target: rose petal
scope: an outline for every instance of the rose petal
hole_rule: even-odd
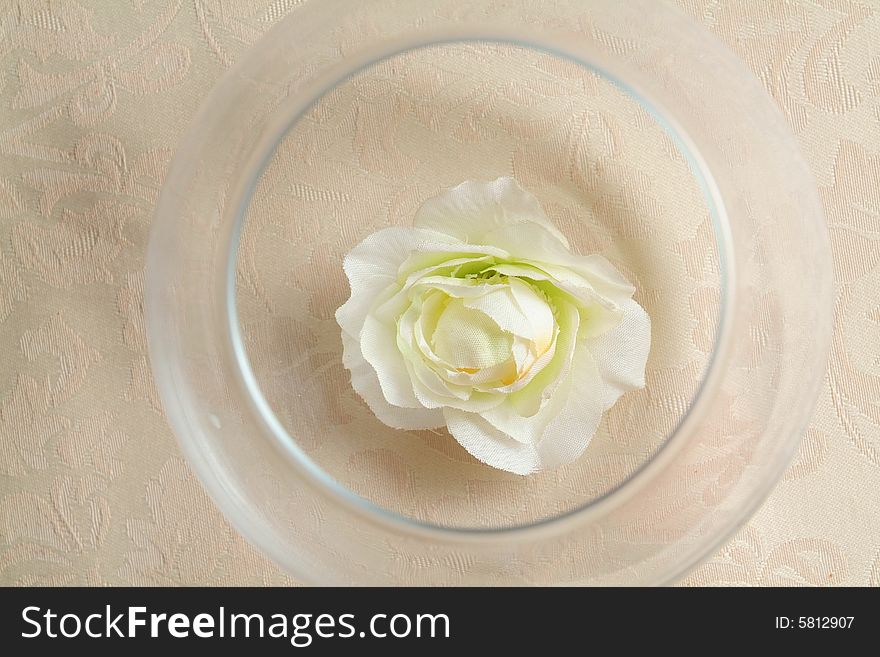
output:
[[[426,277],[440,277],[446,279],[457,280],[461,278],[455,272],[467,268],[477,271],[482,270],[487,263],[491,263],[494,259],[489,256],[455,257],[459,254],[449,254],[449,257],[440,262],[436,262],[411,272],[407,274],[403,287],[407,289]]]
[[[463,304],[468,307],[478,309],[489,317],[502,329],[512,334],[534,342],[538,351],[542,353],[548,348],[553,337],[556,325],[551,308],[542,293],[523,281],[513,278],[504,285],[499,285],[488,293],[478,297],[468,298]]]
[[[574,254],[563,244],[545,229],[537,224],[525,224],[515,227],[505,226],[495,229],[485,236],[486,241],[512,254],[514,258],[524,264],[533,266],[552,275],[556,272],[553,266],[566,268],[583,278],[603,297],[617,303],[631,297],[635,289],[606,258],[597,254],[586,256]],[[560,279],[566,278],[560,273]]]
[[[525,222],[515,225],[499,225],[488,232],[482,237],[485,241],[511,254],[513,260],[534,261],[540,263],[544,263],[564,265],[571,255],[567,242],[562,241],[555,233],[542,224]]]
[[[415,408],[404,408],[389,404],[385,398],[378,381],[375,371],[363,357],[358,342],[343,332],[343,364],[350,371],[352,386],[380,421],[391,427],[404,430],[428,429],[441,427],[446,424],[442,411],[437,409]]]
[[[445,406],[476,412],[488,409],[503,402],[503,396],[485,393],[474,389],[470,381],[457,382],[428,365],[431,361],[425,359],[418,343],[419,321],[423,315],[426,306],[431,305],[433,298],[424,300],[418,298],[403,314],[398,324],[397,342],[410,378],[415,396],[421,405],[427,408],[438,408]]]
[[[488,282],[484,280],[471,278],[454,278],[443,276],[429,276],[415,282],[412,288],[429,288],[439,290],[452,297],[459,298],[478,298],[492,291],[502,284]]]
[[[578,404],[583,406],[583,411],[589,419],[597,407],[600,415],[604,409],[603,402],[603,386],[595,363],[587,350],[583,347],[578,347],[571,364],[552,396],[543,404],[537,412],[529,416],[520,415],[511,404],[502,404],[481,414],[489,423],[518,442],[533,444],[538,444],[543,438],[549,425],[553,422],[555,417],[568,409],[569,414],[577,413]],[[583,395],[569,409],[574,386],[582,390],[588,388],[592,391],[589,397]]]
[[[443,412],[448,430],[462,446],[473,456],[485,464],[517,474],[525,475],[533,472],[539,468],[540,464],[536,447],[532,445],[519,443],[497,430],[479,415],[449,408],[445,408]]]
[[[504,263],[493,265],[491,269],[505,275],[533,281],[533,285],[547,294],[560,290],[568,294],[578,306],[581,314],[580,336],[585,337],[593,337],[613,328],[621,321],[621,314],[618,303],[600,295],[592,285],[581,276],[564,267],[542,264],[540,268],[535,264],[519,263]],[[624,297],[620,295],[619,300],[624,301]]]
[[[487,233],[501,226],[532,224],[539,226],[567,247],[568,241],[547,218],[540,204],[534,196],[522,188],[513,178],[503,177],[491,182],[467,181],[428,200],[421,206],[414,218],[414,226],[448,234],[471,244],[480,243],[499,247],[492,240],[483,238]]]
[[[417,398],[421,400],[427,408],[451,408],[467,412],[478,413],[489,410],[504,402],[504,396],[487,392],[472,391],[467,399],[461,399],[450,396],[441,398],[429,392],[417,376],[413,381],[413,385]]]
[[[472,454],[485,463],[521,474],[527,474],[535,470],[555,467],[572,461],[583,453],[599,425],[604,409],[602,397],[602,382],[594,361],[585,346],[577,350],[571,371],[559,392],[536,415],[529,418],[520,418],[516,424],[498,422],[499,418],[495,410],[505,409],[505,404],[492,411],[481,413],[478,417],[443,411],[448,427],[453,436]]]
[[[397,270],[399,274],[408,275],[419,270],[441,264],[451,259],[460,258],[476,259],[483,258],[490,258],[505,259],[510,256],[507,252],[490,245],[476,244],[467,244],[449,236],[444,236],[449,240],[455,240],[447,243],[422,244],[418,250],[413,252],[405,259]]]
[[[472,392],[470,387],[452,384],[444,380],[425,362],[423,354],[417,343],[416,334],[417,323],[423,312],[424,305],[417,299],[404,313],[399,320],[397,330],[397,343],[402,355],[413,385],[413,390],[416,397],[422,405],[428,408],[438,408],[449,396],[464,400],[469,398]],[[423,387],[427,389],[427,394],[416,385],[417,381],[421,383]]]
[[[558,397],[564,400],[560,407],[554,409],[537,445],[540,463],[543,468],[553,468],[571,462],[583,454],[599,425],[604,411],[602,380],[595,362],[587,348],[580,346],[575,354],[566,393]]]
[[[365,319],[360,339],[360,347],[363,358],[373,367],[385,399],[393,405],[408,408],[424,408],[415,395],[410,375],[397,343],[395,326],[390,326],[369,314]]]
[[[631,297],[635,290],[634,286],[604,257],[598,254],[584,255],[573,254],[566,264],[570,269],[586,278],[603,295],[615,300],[620,296]]]
[[[336,319],[342,329],[352,337],[357,338],[360,333],[364,320],[373,304],[383,291],[396,282],[398,269],[414,249],[421,248],[428,244],[451,244],[457,241],[447,235],[426,230],[403,227],[391,227],[379,231],[368,236],[361,242],[344,258],[343,267],[348,278],[351,290],[350,298],[336,310]]]
[[[651,341],[651,328],[649,316],[640,305],[632,299],[621,305],[622,320],[618,326],[603,334],[586,342],[598,367],[604,383],[604,404],[607,409],[626,391],[644,387],[645,383],[645,366],[649,354]]]
[[[514,363],[514,374],[519,373],[519,378],[507,385],[497,386],[493,388],[493,392],[509,394],[515,393],[523,389],[530,384],[532,380],[540,374],[543,369],[553,361],[556,348],[558,331],[557,331],[548,349],[537,358],[524,370],[521,369]],[[475,376],[474,385],[477,389],[488,389],[483,384],[485,380],[477,381]],[[534,393],[540,397],[539,392]]]
[[[527,386],[509,395],[508,400],[515,412],[523,416],[531,416],[538,412],[546,400],[551,397],[556,389],[566,377],[570,368],[576,346],[580,317],[576,308],[570,303],[558,302],[557,314],[558,330],[553,358],[537,373]]]
[[[433,335],[430,339],[435,353],[454,370],[477,370],[494,366],[509,359],[511,352],[512,336],[501,329],[491,317],[477,309],[466,307],[460,299],[451,299],[438,319]]]
[[[602,397],[602,378],[591,353],[585,346],[579,346],[572,365],[568,389],[561,407],[555,409],[538,443],[538,451],[543,467],[552,468],[573,461],[583,453],[598,428],[605,410]]]
[[[617,306],[614,301],[601,295],[584,277],[562,266],[520,261],[515,263],[501,263],[490,266],[490,269],[502,274],[528,280],[546,282],[567,293],[580,303],[587,305],[598,304],[607,309],[614,310]]]

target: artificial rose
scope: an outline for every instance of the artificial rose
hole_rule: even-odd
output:
[[[352,374],[352,385],[382,422],[399,430],[445,427],[468,452],[488,465],[522,475],[571,462],[584,452],[604,413],[625,391],[643,386],[650,341],[650,318],[632,298],[634,288],[603,256],[573,254],[566,239],[547,218],[537,200],[509,177],[489,183],[466,182],[424,203],[415,216],[414,227],[388,227],[365,238],[343,260],[352,295],[336,312],[344,344],[343,361]]]

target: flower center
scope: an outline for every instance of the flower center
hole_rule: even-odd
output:
[[[472,374],[484,369],[500,364],[510,358],[513,339],[512,335],[503,330],[482,311],[466,307],[460,298],[450,298],[438,320],[431,339],[433,348],[437,356],[458,371]]]

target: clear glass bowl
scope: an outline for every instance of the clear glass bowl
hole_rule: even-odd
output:
[[[441,0],[437,2],[321,0],[297,9],[264,37],[209,95],[174,160],[158,204],[147,261],[147,324],[154,374],[171,424],[191,465],[234,527],[292,574],[305,581],[332,584],[652,584],[673,582],[725,540],[763,501],[798,445],[821,381],[831,332],[831,264],[825,225],[814,183],[779,112],[750,73],[713,38],[679,12],[653,0],[557,2]],[[382,426],[353,392],[341,361],[341,340],[332,313],[348,296],[341,258],[364,236],[387,225],[408,224],[421,201],[466,179],[488,180],[511,174],[538,196],[551,218],[581,253],[603,252],[637,285],[636,297],[652,317],[652,350],[645,389],[628,394],[608,413],[585,455],[568,467],[527,477],[495,471],[472,460],[445,431],[404,432]]]

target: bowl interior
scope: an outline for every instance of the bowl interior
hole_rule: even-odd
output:
[[[242,339],[259,387],[281,424],[312,461],[349,490],[397,514],[442,526],[497,528],[531,523],[579,508],[616,488],[655,454],[686,415],[713,353],[720,300],[719,251],[705,198],[674,138],[634,98],[589,69],[560,57],[523,46],[483,43],[457,43],[409,51],[356,72],[325,95],[293,124],[256,180],[238,249],[235,298]],[[341,263],[346,253],[367,235],[386,226],[408,225],[422,201],[465,180],[489,180],[509,174],[539,198],[547,214],[580,254],[602,253],[637,286],[635,297],[652,319],[652,347],[645,389],[625,394],[606,415],[584,456],[568,466],[524,477],[492,469],[472,458],[445,430],[399,431],[382,424],[353,390],[341,359],[342,345],[334,313],[350,294]]]

